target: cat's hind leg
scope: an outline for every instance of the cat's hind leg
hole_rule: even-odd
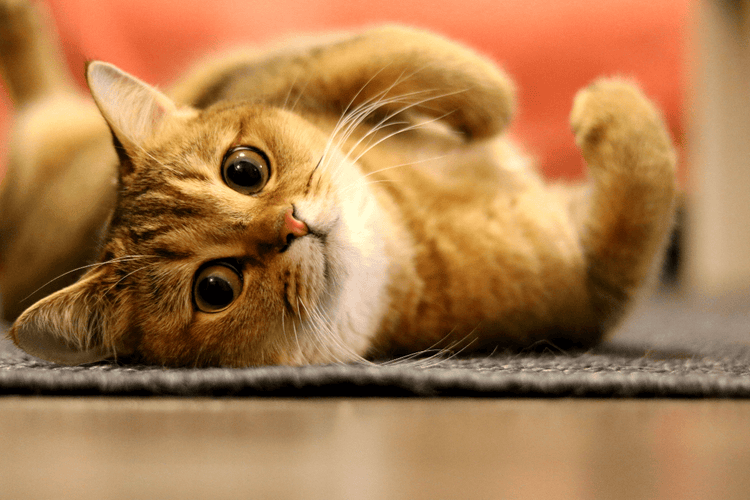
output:
[[[50,17],[41,2],[32,4],[29,0],[0,0],[0,73],[14,103],[18,107],[39,97],[60,91],[73,91],[73,82],[66,70],[54,32],[49,28]]]
[[[55,34],[42,3],[23,0],[0,0],[0,69],[5,87],[13,100],[14,114],[8,150],[8,167],[0,189],[0,289],[3,316],[10,321],[37,299],[72,282],[77,275],[69,271],[87,262],[97,245],[96,232],[100,229],[113,202],[116,158],[110,143],[107,127],[92,101],[79,94],[66,70]],[[53,280],[47,288],[42,286]]]
[[[676,157],[669,135],[660,114],[635,85],[621,79],[603,79],[578,93],[574,102],[571,121],[575,137],[590,170],[590,183],[576,207],[580,237],[586,260],[588,281],[595,313],[601,326],[605,328],[620,317],[624,308],[658,263],[660,254],[666,244],[673,222],[676,191],[675,171]]]

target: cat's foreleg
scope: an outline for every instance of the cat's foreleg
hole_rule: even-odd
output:
[[[467,47],[434,34],[416,29],[395,25],[375,28],[338,44],[333,44],[309,60],[324,76],[307,92],[319,92],[321,100],[338,101],[340,106],[358,105],[382,94],[382,109],[391,111],[404,107],[398,100],[388,105],[388,97],[409,96],[414,105],[413,110],[430,117],[439,119],[469,140],[487,138],[501,133],[510,122],[515,106],[515,94],[514,85],[505,73],[492,62]]]
[[[669,135],[659,113],[636,86],[626,81],[617,79],[602,79],[580,92],[574,101],[571,120],[577,143],[589,167],[590,183],[575,209],[581,241],[587,264],[588,285],[598,321],[605,328],[618,318],[629,301],[653,270],[668,238],[672,225],[676,193],[675,168],[676,158]]]

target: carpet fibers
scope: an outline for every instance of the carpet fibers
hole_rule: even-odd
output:
[[[502,397],[750,397],[750,301],[692,299],[661,293],[639,305],[608,342],[588,352],[564,352],[551,345],[539,352],[499,353],[479,357],[459,355],[387,363],[298,367],[267,367],[240,369],[164,369],[159,367],[127,366],[105,363],[74,367],[63,367],[28,356],[4,340],[0,341],[0,394],[56,395],[207,396],[352,397],[443,396]]]

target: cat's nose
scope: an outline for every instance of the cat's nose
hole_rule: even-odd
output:
[[[290,208],[285,212],[281,236],[288,246],[295,238],[306,236],[309,232],[309,228],[304,222],[295,218],[293,208]]]

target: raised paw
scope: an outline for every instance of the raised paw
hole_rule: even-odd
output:
[[[662,157],[673,157],[671,142],[660,113],[635,84],[622,79],[600,79],[588,87],[580,91],[575,98],[571,114],[571,123],[576,141],[590,167],[605,166],[632,168],[643,162],[650,163],[647,158]],[[674,163],[673,159],[665,163]]]
[[[581,242],[586,256],[592,303],[596,314],[605,326],[616,320],[654,267],[655,258],[663,249],[672,225],[676,189],[675,174],[676,159],[669,135],[658,111],[635,85],[621,79],[602,79],[580,92],[575,99],[571,116],[571,123],[579,146],[591,172],[591,184],[584,198],[585,214],[580,225]]]

